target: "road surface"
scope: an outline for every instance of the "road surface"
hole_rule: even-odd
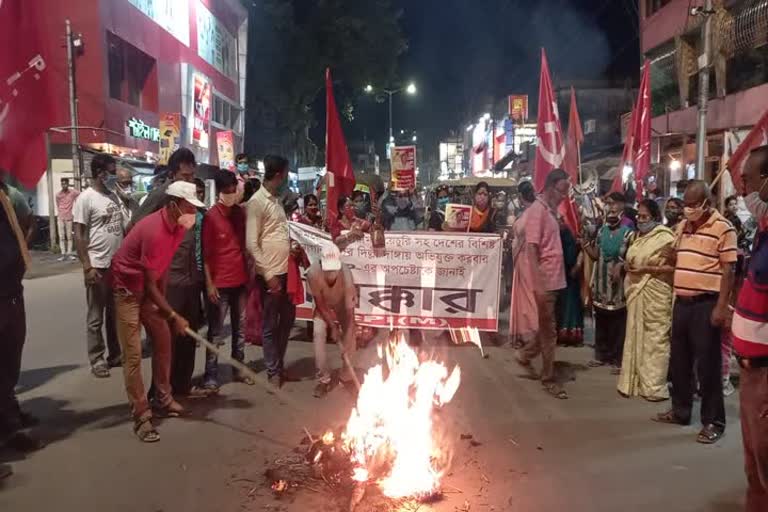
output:
[[[85,363],[84,298],[80,274],[69,273],[26,281],[26,291],[29,331],[19,392],[24,407],[42,419],[38,434],[49,444],[42,450],[24,457],[6,450],[0,454],[0,461],[12,463],[15,474],[0,485],[0,510],[20,512],[54,509],[58,512],[104,511],[167,512],[335,510],[319,495],[307,491],[277,502],[262,481],[265,465],[298,446],[304,425],[314,433],[344,423],[353,401],[347,392],[339,388],[322,401],[312,398],[312,381],[287,385],[290,404],[282,404],[260,388],[227,383],[217,399],[192,402],[190,418],[166,420],[159,427],[163,439],[155,445],[140,444],[133,435],[119,370],[106,380],[92,378]],[[441,412],[446,444],[455,450],[451,473],[444,481],[450,490],[442,501],[418,509],[452,512],[456,510],[533,512],[602,512],[663,510],[667,512],[735,512],[741,510],[744,487],[737,395],[726,400],[729,425],[726,437],[714,447],[696,444],[697,426],[679,427],[655,424],[648,419],[667,405],[620,398],[615,390],[615,380],[606,369],[586,369],[590,349],[558,349],[559,370],[575,379],[565,384],[572,398],[562,402],[544,395],[538,383],[522,378],[509,349],[488,347],[489,359],[482,359],[474,347],[436,347],[435,352],[446,361],[461,364],[463,382],[454,400]],[[311,344],[292,341],[288,351],[291,366],[309,377],[312,373]],[[376,352],[369,348],[360,358],[364,365],[373,361]],[[260,361],[260,348],[248,347],[248,358]],[[479,447],[459,438],[461,433],[471,433]],[[197,370],[202,367],[202,354],[199,350]]]

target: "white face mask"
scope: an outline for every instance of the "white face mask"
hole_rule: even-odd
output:
[[[750,193],[744,198],[746,206],[751,215],[758,221],[768,216],[768,203],[767,203],[761,199],[760,194],[768,183],[768,180],[764,180],[761,190]]]
[[[220,193],[220,201],[224,206],[231,207],[238,203],[238,192],[232,193]]]

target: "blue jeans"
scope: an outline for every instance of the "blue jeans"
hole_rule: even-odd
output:
[[[296,311],[295,306],[287,293],[287,274],[276,276],[280,281],[281,291],[277,293],[270,293],[265,283],[262,283],[263,291],[262,311],[263,317],[263,351],[268,378],[282,374],[289,335],[294,323]]]
[[[244,362],[245,338],[244,334],[246,305],[247,296],[245,286],[233,288],[222,288],[218,289],[220,298],[218,304],[209,304],[208,331],[208,340],[218,346],[226,345],[226,337],[223,332],[224,322],[229,312],[231,327],[231,355],[233,359],[240,362]],[[218,354],[206,349],[206,359],[203,385],[218,385]]]

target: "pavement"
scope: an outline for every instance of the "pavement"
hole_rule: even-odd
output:
[[[0,452],[0,463],[11,463],[15,474],[0,481],[0,511],[26,512],[54,509],[58,512],[106,511],[149,512],[337,511],[346,510],[345,504],[321,492],[302,490],[276,501],[262,475],[269,462],[292,452],[302,439],[304,427],[316,433],[344,423],[354,402],[348,392],[338,388],[322,400],[312,398],[312,380],[286,385],[283,401],[258,386],[226,383],[217,398],[192,402],[190,417],[163,421],[158,428],[163,439],[155,445],[140,444],[133,435],[120,372],[103,381],[92,378],[85,363],[84,298],[81,277],[75,270],[26,281],[28,333],[19,392],[23,407],[43,420],[36,433],[48,443],[44,449],[26,456],[7,451]],[[601,512],[662,510],[666,512],[734,512],[742,510],[745,483],[738,416],[738,394],[726,399],[729,426],[724,440],[708,447],[695,443],[698,426],[680,427],[651,423],[650,417],[667,406],[619,397],[608,369],[586,369],[590,349],[558,349],[558,369],[572,398],[562,401],[544,395],[539,383],[523,378],[507,347],[486,347],[489,359],[481,359],[477,348],[433,345],[429,337],[426,346],[439,358],[462,367],[462,383],[454,400],[440,411],[441,446],[453,448],[452,466],[444,481],[446,492],[442,501],[420,506],[419,511]],[[292,340],[288,350],[289,367],[310,378],[313,370],[312,345]],[[366,366],[375,360],[374,346],[359,354],[359,365]],[[249,346],[247,358],[260,362],[261,349]],[[461,434],[472,434],[476,446],[461,438]],[[197,370],[201,370],[203,354],[198,350]],[[149,374],[149,361],[144,361],[145,379]]]

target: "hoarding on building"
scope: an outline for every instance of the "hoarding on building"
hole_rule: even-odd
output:
[[[235,169],[234,138],[234,133],[230,130],[225,131],[220,131],[216,134],[218,158],[219,160],[219,167],[232,171],[236,170]]]
[[[190,26],[189,3],[187,0],[128,0],[130,4],[134,6],[185,45],[189,47],[190,41]]]
[[[181,141],[181,113],[165,113],[160,115],[159,125],[160,137],[159,164],[166,165],[171,154],[180,147]]]
[[[528,116],[528,95],[510,95],[508,99],[509,105],[509,114],[512,120],[519,123],[523,123],[527,122]]]
[[[226,76],[236,78],[237,70],[236,66],[237,52],[237,43],[236,39],[219,20],[215,18],[202,2],[198,0],[196,5],[197,41],[198,55]]]
[[[211,115],[211,84],[208,78],[200,73],[195,72],[193,76],[193,125],[191,142],[204,149],[209,149],[209,144],[210,123]]]

